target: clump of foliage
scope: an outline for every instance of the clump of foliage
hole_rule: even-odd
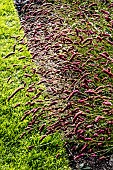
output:
[[[57,133],[53,135],[48,137],[45,141],[39,142],[40,136],[38,129],[31,133],[30,128],[22,140],[21,135],[29,122],[32,118],[31,114],[27,120],[21,121],[23,114],[26,110],[35,107],[41,107],[41,103],[36,104],[36,103],[30,107],[24,103],[31,101],[33,96],[40,92],[44,91],[45,87],[42,85],[37,85],[40,79],[37,73],[37,69],[36,65],[31,62],[31,56],[26,46],[26,38],[22,41],[24,34],[22,30],[20,30],[20,22],[16,11],[14,8],[13,1],[5,0],[4,1],[0,0],[0,118],[1,116],[0,125],[1,145],[0,148],[1,153],[0,162],[0,169],[22,170],[35,169],[41,170],[50,169],[50,168],[54,170],[56,168],[60,170],[64,168],[65,170],[69,169],[68,166],[68,160],[66,160],[66,156],[65,152],[63,148],[63,143],[61,139],[61,135]],[[32,87],[32,93],[28,91],[29,86]],[[39,100],[43,100],[45,95],[41,95]]]

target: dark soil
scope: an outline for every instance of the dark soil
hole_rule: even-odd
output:
[[[96,157],[93,158],[93,157],[82,158],[75,161],[74,158],[74,153],[71,152],[70,145],[67,145],[66,148],[66,150],[69,156],[70,166],[72,169],[73,170],[113,170],[113,155],[110,155],[106,157],[101,157],[101,159],[100,159]]]

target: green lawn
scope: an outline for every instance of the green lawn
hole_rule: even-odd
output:
[[[51,168],[51,170],[56,170],[54,169],[63,170],[69,170],[67,157],[64,149],[63,148],[63,143],[60,135],[57,133],[52,136],[49,136],[41,142],[39,141],[40,135],[36,129],[30,134],[28,134],[21,139],[20,140],[20,136],[24,130],[24,129],[29,121],[28,119],[21,121],[21,118],[28,107],[24,103],[28,102],[31,98],[38,90],[40,86],[36,85],[36,91],[28,96],[30,97],[26,97],[26,91],[29,85],[30,85],[34,82],[38,82],[39,78],[37,74],[32,74],[32,68],[37,68],[32,62],[31,64],[30,55],[25,45],[24,46],[16,42],[15,38],[11,38],[11,36],[15,36],[22,35],[18,38],[21,39],[23,35],[23,31],[19,31],[20,25],[19,19],[16,10],[14,9],[13,0],[0,0],[0,113],[1,118],[0,122],[1,130],[1,145],[0,150],[1,154],[1,158],[0,162],[1,170],[26,170],[30,169],[35,170],[35,169],[40,170],[47,170]],[[10,96],[18,87],[23,86],[24,83],[26,83],[26,86],[16,94],[8,101],[8,96]],[[13,47],[15,43],[17,44],[15,49],[15,54],[12,55],[6,58],[4,58],[6,55],[13,51]],[[32,146],[30,145],[36,146],[32,150],[28,150],[28,146]],[[32,78],[29,77],[25,78],[24,74],[28,74],[32,75]],[[14,107],[18,102],[21,106],[14,108]],[[18,58],[25,55],[25,58],[20,60]],[[22,47],[23,51],[17,51]],[[60,155],[57,159],[56,156],[58,154]],[[43,99],[43,96],[39,97]]]

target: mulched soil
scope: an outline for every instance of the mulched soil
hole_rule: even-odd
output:
[[[62,69],[61,60],[64,56],[61,56],[60,54],[66,50],[64,49],[70,49],[71,47],[70,43],[65,43],[65,47],[61,40],[62,38],[67,36],[72,30],[71,26],[66,22],[64,18],[60,17],[57,11],[62,8],[67,10],[67,5],[63,6],[60,4],[44,3],[43,5],[39,4],[30,4],[28,3],[22,7],[21,14],[19,11],[21,24],[27,38],[27,42],[28,48],[30,52],[32,55],[32,61],[36,63],[38,68],[38,72],[41,76],[42,78],[42,82],[44,82],[47,88],[47,91],[52,95],[54,94],[54,90],[53,87],[55,86],[58,91],[62,91],[65,83],[65,89],[68,85],[66,81],[66,75],[64,75],[60,74],[60,69]],[[98,158],[89,158],[83,159],[81,158],[75,161],[74,160],[74,153],[72,153],[69,143],[65,146],[67,152],[69,156],[70,166],[73,170],[83,170],[87,169],[92,170],[113,170],[113,155],[111,155],[106,158],[103,157],[100,161]],[[54,58],[59,55],[59,57],[59,62]],[[60,96],[55,95],[55,99],[56,99]],[[24,38],[23,41],[24,43]]]

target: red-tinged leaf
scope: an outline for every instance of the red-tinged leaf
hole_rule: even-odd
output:
[[[53,105],[56,105],[57,103],[57,101],[54,101],[48,105],[49,107]]]
[[[98,137],[99,135],[100,134],[96,133],[92,136],[94,137]]]
[[[102,33],[101,36],[108,37],[112,36],[111,35],[107,33]]]
[[[10,56],[15,54],[15,52],[12,52],[3,57],[4,58],[8,58]]]
[[[93,127],[93,125],[87,125],[86,128],[88,129]]]
[[[93,154],[92,152],[91,157],[96,157],[97,156],[94,152]]]
[[[80,112],[76,113],[73,119],[73,123],[75,123],[76,119],[81,115],[82,116],[86,116],[86,114],[81,111],[78,111]]]
[[[19,103],[15,105],[14,108],[18,107],[19,105],[20,107],[20,103]]]
[[[96,4],[98,3],[93,3],[88,6],[90,8],[98,5]]]
[[[83,151],[87,148],[88,144],[84,144],[83,148],[82,146],[81,152],[85,152]]]
[[[107,11],[102,9],[101,12],[108,15],[111,14]]]
[[[104,39],[102,37],[98,36],[97,35],[97,40],[99,40],[100,42]]]
[[[111,18],[109,16],[105,16],[105,18],[107,22],[111,21]]]
[[[77,129],[77,134],[83,134],[85,131],[83,129],[79,129],[78,131]]]
[[[34,108],[30,111],[34,113],[38,112],[41,108]]]
[[[104,101],[103,104],[104,105],[108,106],[112,106],[112,103],[108,101]]]
[[[40,138],[40,142],[41,141],[48,135],[44,135]]]
[[[42,132],[43,128],[44,130],[45,125],[44,123],[39,129],[40,132]]]
[[[26,90],[29,92],[34,92],[35,90],[35,88],[31,88],[33,87],[29,88]]]
[[[85,100],[87,99],[80,99],[79,98],[78,103],[85,103]]]
[[[79,43],[83,42],[84,39],[83,36],[80,35],[79,37],[80,39]]]
[[[109,40],[106,41],[113,46],[113,42]]]
[[[23,137],[26,133],[27,132],[23,132],[20,137],[20,138],[24,138]]]
[[[112,8],[113,7],[113,3],[112,3],[107,7]]]
[[[78,128],[83,122],[79,122],[76,126],[75,125],[74,132],[76,132]]]
[[[96,145],[101,146],[104,144],[101,142],[100,142]]]
[[[27,77],[31,78],[33,77],[29,74],[24,74],[25,77],[27,78]]]
[[[111,121],[107,121],[107,124],[113,125],[113,120],[109,120]]]
[[[30,112],[26,113],[21,119],[22,122],[26,117],[30,115]]]
[[[80,154],[76,156],[74,156],[74,160],[76,160],[84,156],[84,154]]]
[[[93,94],[97,94],[96,93],[93,89],[89,89],[84,92],[86,93]]]
[[[8,101],[13,97],[14,97],[15,94],[19,91],[25,88],[22,86],[18,88],[8,97]]]
[[[99,156],[99,160],[103,160],[107,158],[105,156],[101,156],[100,158]]]
[[[59,152],[56,156],[57,160],[60,156],[60,153]]]
[[[39,85],[43,83],[46,83],[46,80],[42,80],[37,84]]]
[[[79,91],[80,90],[75,90],[71,92],[68,98],[69,101],[74,95],[75,94],[77,93],[78,95]]]
[[[96,124],[99,120],[104,119],[104,117],[102,116],[97,116],[95,119]]]
[[[88,42],[89,40],[91,45],[93,39],[92,38],[88,38],[86,39],[83,41],[82,40],[82,44],[84,44]]]
[[[92,141],[94,139],[90,138],[84,138],[85,141]]]
[[[78,53],[74,53],[69,60],[71,62],[77,54]]]
[[[28,149],[31,150],[35,147],[33,146],[28,146]]]
[[[19,59],[25,59],[27,57],[24,56],[22,56],[17,59],[21,60]]]
[[[65,37],[64,39],[63,37],[64,44],[66,42],[73,43],[73,41],[69,38]]]

